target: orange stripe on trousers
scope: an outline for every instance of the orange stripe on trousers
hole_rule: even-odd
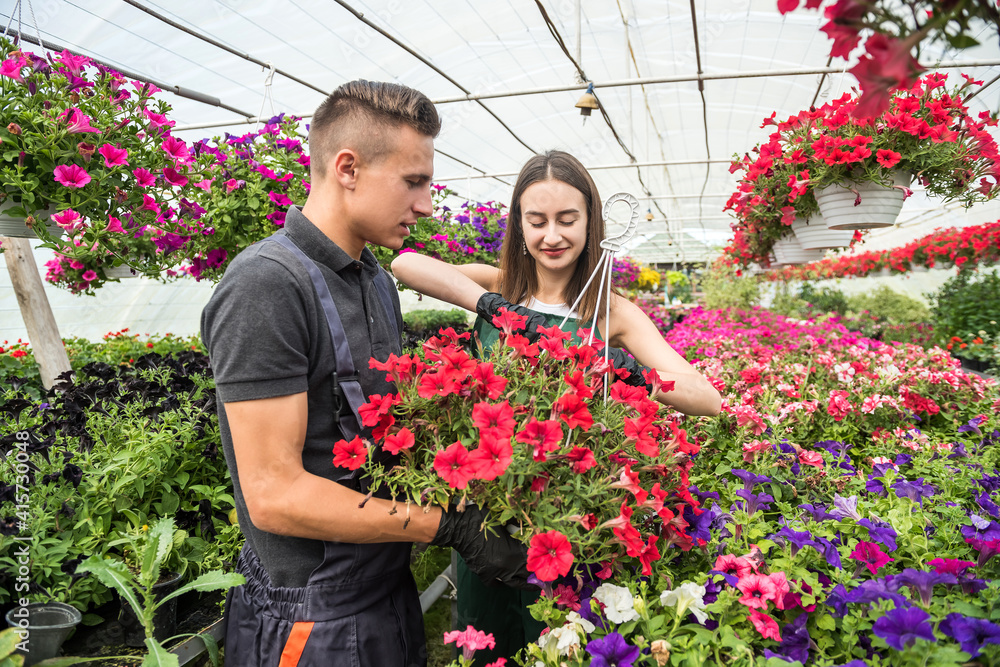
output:
[[[295,622],[282,652],[279,667],[297,667],[314,624],[314,622]]]

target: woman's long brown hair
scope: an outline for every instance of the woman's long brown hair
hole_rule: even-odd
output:
[[[563,293],[563,300],[571,306],[581,293],[589,277],[597,267],[602,251],[599,244],[605,237],[605,227],[602,212],[602,203],[596,185],[584,166],[573,156],[559,150],[533,156],[523,167],[515,184],[508,215],[507,228],[500,255],[500,292],[505,299],[513,303],[521,303],[538,291],[538,282],[534,257],[523,253],[525,239],[523,234],[521,200],[524,191],[535,183],[550,180],[561,181],[583,193],[587,214],[587,232],[585,249],[578,259],[576,268]],[[598,301],[599,280],[595,279],[587,289],[577,309],[581,323],[589,322],[599,308],[605,308],[607,293]]]

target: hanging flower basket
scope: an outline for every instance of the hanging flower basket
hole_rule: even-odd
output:
[[[15,201],[8,199],[0,204],[0,237],[23,238],[37,238],[37,236],[25,222],[25,216],[12,215],[8,214],[9,210],[19,206]],[[47,228],[51,236],[56,237],[62,235],[63,231],[56,223],[51,221],[51,216],[56,212],[54,206],[50,206],[47,210],[36,212],[34,217],[39,220],[44,220]]]
[[[791,226],[795,237],[804,250],[824,250],[838,248],[849,247],[853,236],[853,231],[849,230],[830,229],[820,215],[815,215],[809,218],[797,217]]]
[[[803,248],[796,239],[794,235],[789,235],[775,242],[773,252],[776,258],[778,264],[802,264],[819,260],[823,258],[825,252],[821,250],[810,249],[808,250]]]
[[[109,279],[113,278],[118,279],[133,278],[138,277],[139,274],[127,264],[122,264],[118,266],[108,266],[104,268],[104,275]]]
[[[842,184],[834,184],[817,191],[816,198],[821,213],[829,229],[836,230],[859,230],[889,227],[894,225],[905,199],[905,191],[909,186],[912,175],[908,172],[897,171],[892,172],[892,186],[886,186],[871,182],[860,182],[847,181]]]

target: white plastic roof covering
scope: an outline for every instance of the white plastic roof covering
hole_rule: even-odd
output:
[[[697,81],[609,87],[600,84],[642,77],[697,77],[699,65],[706,76],[827,68],[830,42],[818,29],[824,20],[816,11],[800,10],[781,17],[773,0],[694,0],[698,40],[697,50],[690,2],[678,0],[541,0],[571,54],[575,53],[577,9],[580,5],[581,63],[621,139],[639,163],[697,161],[701,164],[594,169],[592,173],[604,198],[618,191],[633,192],[654,215],[652,223],[643,219],[631,255],[649,261],[698,260],[712,255],[731,235],[723,204],[737,182],[725,163],[703,164],[707,160],[727,160],[767,137],[760,120],[775,110],[780,118],[835,97],[855,84],[852,75],[841,73],[704,80],[704,106]],[[421,90],[436,101],[465,96],[460,89],[392,41],[368,27],[340,3],[325,0],[137,0],[145,7],[325,90],[357,78],[396,81]],[[501,93],[578,85],[576,70],[550,33],[534,0],[461,1],[389,0],[347,0],[349,6],[419,54],[472,93]],[[556,148],[576,154],[587,166],[626,165],[631,161],[597,111],[584,125],[574,105],[583,90],[491,98],[483,101],[511,131],[471,100],[439,104],[445,125],[435,145],[442,152],[436,156],[436,175],[466,199],[507,201],[515,177],[475,178],[481,174],[516,173],[532,152]],[[42,38],[152,79],[218,97],[223,103],[256,116],[263,107],[265,73],[260,67],[173,27],[120,0],[32,0]],[[889,231],[887,238],[905,240],[935,227],[998,220],[1000,205],[993,203],[960,213],[917,195],[905,205],[900,228]],[[273,77],[272,98],[262,112],[311,113],[325,95],[278,74]],[[997,34],[984,26],[977,36],[983,46],[961,51],[925,50],[921,62],[1000,62]],[[235,113],[166,93],[179,126],[235,121]],[[1000,84],[986,89],[970,103],[974,111],[1000,108]],[[245,124],[176,132],[188,140],[249,129]],[[998,67],[979,66],[961,70],[987,82],[1000,72]],[[24,0],[22,29],[31,36],[36,30]],[[6,25],[14,0],[0,0],[0,17]],[[838,59],[832,67],[851,67]]]

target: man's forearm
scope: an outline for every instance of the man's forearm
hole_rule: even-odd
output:
[[[258,528],[273,533],[310,539],[351,543],[407,542],[430,542],[435,536],[440,520],[441,510],[435,507],[426,513],[421,506],[398,502],[393,513],[393,501],[371,497],[365,502],[365,496],[340,484],[303,471],[299,476],[283,485],[283,490],[272,488],[275,492],[266,500],[252,504],[258,509],[257,517],[251,516]]]

